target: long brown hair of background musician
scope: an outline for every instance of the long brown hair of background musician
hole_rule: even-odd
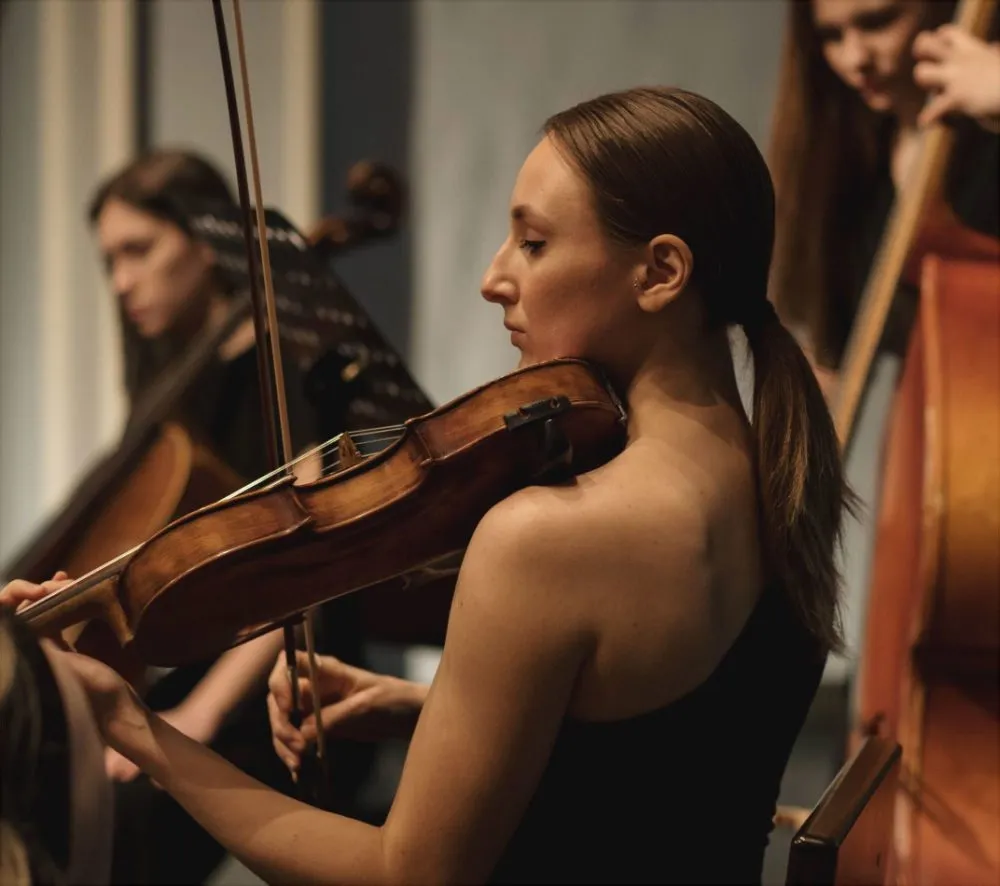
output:
[[[215,267],[211,249],[193,238],[186,219],[189,213],[209,200],[233,207],[236,203],[229,185],[217,169],[200,155],[184,150],[156,150],[144,154],[98,186],[87,214],[101,241],[106,270],[117,297],[123,337],[125,382],[130,406],[134,406],[139,395],[182,350],[192,334],[204,324],[214,305],[233,295]]]
[[[933,29],[952,20],[957,3],[895,0],[846,0],[831,10],[856,30],[871,56],[871,93],[863,83],[851,83],[829,62],[836,42],[844,36],[829,34],[816,22],[817,0],[787,0],[787,22],[773,124],[770,163],[777,196],[776,240],[772,272],[772,294],[780,316],[799,333],[821,366],[837,367],[858,305],[872,246],[882,227],[887,159],[896,127],[896,108],[892,108],[892,92],[914,91],[912,41],[922,31]],[[984,167],[983,141],[992,138],[967,117],[956,122],[960,135],[947,186],[949,202],[968,225],[989,231],[994,225],[978,208],[962,205],[976,202],[967,194],[956,196],[956,191],[968,183],[955,180]]]

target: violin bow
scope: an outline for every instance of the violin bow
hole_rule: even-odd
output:
[[[269,250],[261,189],[243,32],[240,0],[232,0],[253,183],[256,212],[251,212],[246,166],[234,79],[221,0],[212,0],[219,43],[234,151],[236,174],[248,264],[249,291],[252,303],[266,443],[272,470],[283,470],[290,476],[293,456],[287,413],[287,405]],[[296,643],[294,625],[283,625],[285,654],[292,701],[291,722],[298,728],[302,718],[296,659]],[[326,757],[321,705],[316,702],[313,707],[317,726],[316,757],[323,785],[311,785],[318,796],[326,782]],[[311,684],[316,687],[316,661],[311,609],[304,614],[303,623]],[[252,215],[256,219],[261,274],[264,286],[263,300],[257,284],[258,256],[253,246]],[[276,420],[272,392],[277,404]]]

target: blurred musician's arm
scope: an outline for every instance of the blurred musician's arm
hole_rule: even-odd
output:
[[[263,686],[283,645],[283,632],[278,629],[226,651],[213,665],[202,679],[179,705],[166,714],[166,718],[177,728],[188,736],[204,743],[210,742],[233,710],[256,689]]]
[[[210,742],[229,714],[234,710],[254,691],[264,686],[275,660],[283,646],[282,630],[275,630],[225,652],[213,665],[185,699],[165,717],[176,727],[190,737],[203,742]],[[297,482],[308,483],[321,477],[321,458],[311,445],[303,450],[293,469]]]

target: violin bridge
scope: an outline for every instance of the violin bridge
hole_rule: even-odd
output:
[[[341,469],[351,468],[362,461],[363,457],[353,440],[348,433],[345,432],[340,435],[338,442],[338,454]]]

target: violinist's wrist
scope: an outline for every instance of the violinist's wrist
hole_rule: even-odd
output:
[[[103,733],[108,745],[147,772],[149,764],[155,759],[156,744],[153,734],[153,723],[160,720],[157,714],[150,711],[138,697],[131,693],[129,700],[119,706],[114,715],[104,724]]]

